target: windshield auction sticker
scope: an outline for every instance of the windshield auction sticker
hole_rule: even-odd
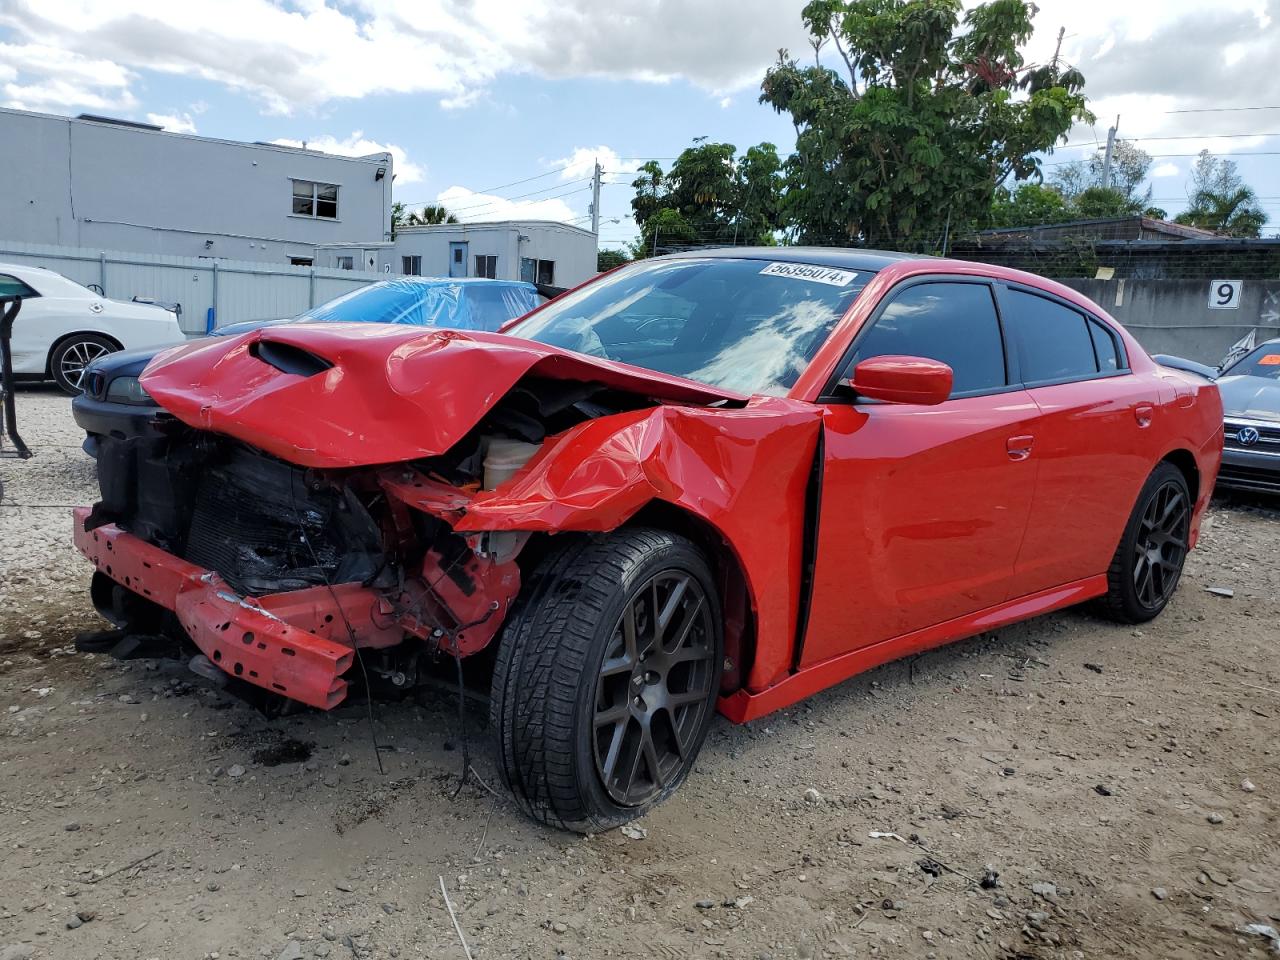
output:
[[[858,276],[857,272],[836,269],[827,267],[800,263],[773,262],[761,271],[761,275],[775,276],[807,280],[835,286],[849,286]]]

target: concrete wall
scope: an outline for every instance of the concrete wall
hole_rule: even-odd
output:
[[[388,153],[353,159],[291,148],[211,139],[0,108],[0,141],[5,147],[4,177],[0,185],[0,235],[4,240],[185,256],[203,256],[288,264],[290,257],[314,257],[317,245],[343,244],[356,248],[355,267],[368,266],[364,247],[374,248],[380,270],[386,254],[376,246],[390,240],[392,161]],[[337,220],[297,216],[292,213],[293,178],[339,185]]]
[[[522,258],[555,261],[554,286],[574,287],[597,274],[597,236],[590,231],[560,223],[537,221],[514,221],[509,222],[403,227],[398,230],[393,250],[392,273],[403,273],[402,257],[416,255],[422,257],[422,276],[449,276],[449,245],[454,242],[468,243],[466,262],[467,276],[475,276],[475,256],[490,255],[498,257],[496,279],[519,280]]]
[[[1068,279],[1061,282],[1085,294],[1126,327],[1150,353],[1172,354],[1205,363],[1217,364],[1230,346],[1252,330],[1256,330],[1259,342],[1280,335],[1280,280],[1243,280],[1238,308],[1222,310],[1208,308],[1212,282],[1204,280],[1096,280]]]
[[[239,321],[293,317],[313,306],[385,277],[382,272],[300,267],[244,261],[228,261],[104,251],[94,249],[0,242],[0,273],[7,262],[48,268],[84,285],[97,284],[109,298],[127,301],[137,296],[182,304],[181,324],[185,333],[205,333],[209,323],[209,311],[212,307],[215,327]]]

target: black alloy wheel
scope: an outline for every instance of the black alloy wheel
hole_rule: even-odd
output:
[[[1158,611],[1166,604],[1176,588],[1187,552],[1190,510],[1184,481],[1167,480],[1148,498],[1134,546],[1133,580],[1138,600],[1145,608]]]
[[[502,778],[525,813],[547,824],[581,832],[599,832],[633,820],[670,796],[690,773],[714,715],[724,657],[720,605],[710,564],[700,548],[688,539],[667,530],[636,527],[595,535],[559,537],[526,577],[517,605],[503,627],[492,678],[491,717]]]
[[[594,723],[595,768],[609,796],[621,806],[640,806],[657,796],[689,757],[692,743],[703,724],[716,671],[711,606],[701,585],[689,572],[667,570],[654,576],[633,594],[615,626],[598,677]]]
[[[1122,623],[1135,624],[1151,620],[1163,610],[1175,593],[1188,552],[1194,501],[1186,478],[1178,467],[1167,461],[1159,464],[1146,481],[1131,514],[1107,572],[1108,592],[1100,601],[1101,612]]]

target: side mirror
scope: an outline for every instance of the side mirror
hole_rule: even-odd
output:
[[[954,374],[949,365],[932,359],[908,356],[887,355],[869,358],[858,363],[854,370],[851,385],[860,396],[891,403],[937,405],[947,400],[952,392]]]

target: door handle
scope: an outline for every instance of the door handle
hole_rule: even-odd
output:
[[[1020,461],[1025,460],[1030,456],[1035,437],[1028,435],[1011,437],[1007,441],[1007,451],[1010,458],[1015,461]]]
[[[1135,418],[1140,428],[1147,428],[1151,425],[1154,409],[1154,405],[1147,403],[1140,403],[1133,408]]]

